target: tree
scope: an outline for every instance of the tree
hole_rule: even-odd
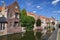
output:
[[[25,28],[30,29],[34,27],[35,19],[34,18],[30,16],[25,16],[25,15],[21,17],[21,26],[23,27],[27,27]]]
[[[21,15],[27,15],[26,9],[24,9],[21,11]]]
[[[20,22],[19,22],[22,27],[23,22],[21,22],[25,19],[23,18],[26,18],[27,14],[26,9],[22,9],[21,11],[20,9]],[[23,20],[22,21],[22,19],[23,19]],[[24,25],[23,24],[23,26],[24,26]]]
[[[30,29],[34,27],[35,19],[31,16],[27,16],[27,13],[25,9],[24,8],[21,12],[21,16],[20,20],[21,18],[20,22],[22,23],[20,23],[22,27],[27,27],[25,28]]]
[[[36,24],[36,26],[41,26],[41,20],[39,19],[37,19]]]

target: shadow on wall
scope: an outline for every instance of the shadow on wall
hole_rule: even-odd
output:
[[[60,28],[60,24],[59,23],[58,28]]]

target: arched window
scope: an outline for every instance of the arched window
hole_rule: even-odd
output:
[[[39,26],[41,26],[41,20],[39,19],[37,19],[36,24],[37,28]]]
[[[55,22],[52,22],[53,25],[55,25]]]

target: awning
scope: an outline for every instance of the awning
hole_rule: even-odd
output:
[[[0,23],[7,23],[6,19],[3,15],[1,18],[0,16]]]

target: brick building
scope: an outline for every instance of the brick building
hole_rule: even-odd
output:
[[[20,21],[19,17],[20,9],[17,2],[16,1],[14,2],[13,3],[6,7],[4,2],[2,7],[1,5],[0,8],[0,35],[4,35],[8,34],[17,33],[21,32],[21,28],[19,24],[19,19]]]

